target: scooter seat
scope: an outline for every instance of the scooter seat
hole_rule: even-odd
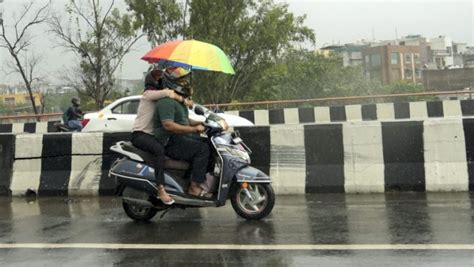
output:
[[[152,154],[145,151],[139,149],[134,146],[133,146],[131,142],[123,142],[122,148],[125,150],[138,155],[147,163],[153,162],[152,161],[154,157]],[[188,162],[184,161],[175,160],[165,156],[165,163],[164,165],[165,169],[183,170],[187,170],[190,168],[190,164]]]

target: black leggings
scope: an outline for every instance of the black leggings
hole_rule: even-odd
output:
[[[131,143],[136,147],[155,156],[153,159],[153,162],[149,162],[152,168],[154,168],[156,181],[158,185],[164,185],[164,172],[165,154],[163,146],[158,141],[155,137],[149,134],[140,131],[136,131],[132,133]]]

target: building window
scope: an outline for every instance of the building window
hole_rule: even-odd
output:
[[[420,56],[417,52],[416,54],[415,52],[414,57],[415,64],[419,64],[420,62]]]
[[[371,65],[374,66],[379,66],[381,63],[381,59],[380,54],[375,54],[371,55]]]
[[[410,53],[406,53],[405,56],[405,64],[411,64],[411,54]]]
[[[416,74],[416,78],[421,78],[422,76],[422,70],[418,69],[415,70]]]
[[[444,59],[445,58],[435,58],[435,62],[438,68],[439,69],[443,69],[445,67],[446,63]]]
[[[411,79],[413,78],[413,74],[411,69],[407,69],[406,67],[405,72],[405,79]]]
[[[399,55],[398,52],[392,52],[391,55],[391,64],[398,64],[399,59]]]

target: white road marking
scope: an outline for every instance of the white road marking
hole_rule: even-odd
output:
[[[474,250],[474,244],[345,244],[292,244],[270,245],[249,245],[227,244],[132,244],[110,243],[64,243],[60,244],[50,243],[0,243],[0,249],[115,249],[120,250],[143,249],[170,250],[282,250],[280,251],[289,250]]]

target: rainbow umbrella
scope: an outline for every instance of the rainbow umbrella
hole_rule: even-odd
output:
[[[228,58],[220,48],[212,44],[207,43],[195,40],[179,40],[165,43],[158,46],[145,54],[141,59],[150,63],[154,63],[162,61],[167,61],[177,66],[188,67],[197,70],[216,71],[231,74],[236,74]]]

